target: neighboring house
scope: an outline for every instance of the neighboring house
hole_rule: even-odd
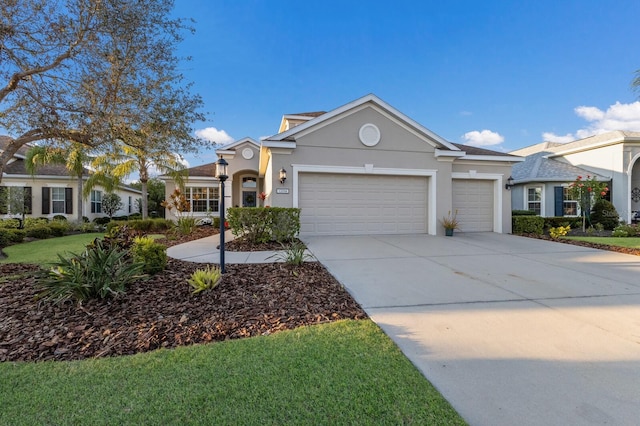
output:
[[[410,233],[444,234],[441,218],[457,211],[461,231],[490,231],[502,233],[511,233],[511,197],[504,184],[511,173],[511,166],[523,159],[511,155],[452,143],[437,135],[373,95],[368,95],[326,113],[322,112],[285,115],[282,119],[278,134],[264,139],[259,143],[248,137],[216,150],[228,163],[228,179],[225,183],[225,206],[250,206],[259,205],[301,208],[301,235],[403,234]],[[215,178],[215,163],[190,168],[185,190],[194,215],[218,214],[219,184]],[[167,196],[174,190],[175,184],[165,177]],[[263,202],[258,198],[261,192],[267,197]],[[281,171],[286,173],[286,179],[281,181]]]
[[[38,168],[38,172],[34,177],[26,171],[25,163],[26,153],[30,146],[22,146],[5,167],[0,184],[0,188],[5,187],[23,187],[31,196],[26,201],[30,217],[43,217],[52,218],[56,215],[64,215],[70,220],[76,219],[78,206],[77,196],[78,184],[77,178],[70,176],[66,168],[62,165],[46,165]],[[107,216],[102,211],[102,197],[104,193],[103,188],[97,187],[91,191],[90,197],[84,199],[82,205],[82,215],[91,220],[98,217]],[[141,198],[141,191],[122,186],[116,193],[121,197],[123,208],[117,212],[115,216],[127,215],[137,212],[135,200]],[[0,153],[11,139],[7,136],[0,136]],[[0,218],[8,218],[13,217],[10,212],[0,211]]]
[[[622,220],[630,222],[635,212],[640,209],[640,132],[613,131],[568,143],[545,142],[510,152],[510,154],[526,157],[524,162],[514,165],[513,172],[514,186],[511,191],[512,208],[516,210],[532,210],[543,216],[574,216],[580,214],[576,201],[569,199],[566,188],[580,176],[586,178],[588,174],[600,181],[609,182],[610,190],[606,198],[613,203]]]

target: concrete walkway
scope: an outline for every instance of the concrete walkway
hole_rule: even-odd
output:
[[[308,248],[352,294],[374,320],[471,425],[589,425],[594,424],[637,425],[640,421],[640,257],[508,235],[483,233],[479,234],[456,234],[454,238],[429,236],[317,237],[304,239]]]
[[[167,256],[177,259],[200,263],[207,263],[220,264],[220,251],[218,248],[220,239],[220,235],[216,234],[205,238],[185,243],[167,248]],[[236,252],[225,250],[225,263],[231,264],[244,263],[265,263],[284,262],[281,256],[285,251],[267,251],[245,252]],[[225,242],[233,241],[234,237],[230,230],[225,233]]]

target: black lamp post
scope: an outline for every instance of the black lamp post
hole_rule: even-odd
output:
[[[220,198],[221,198],[219,207],[220,229],[220,269],[221,273],[225,274],[225,257],[224,259],[225,250],[224,246],[225,242],[225,190],[224,192],[225,182],[228,179],[227,170],[228,163],[221,157],[216,163],[216,176],[220,182]]]

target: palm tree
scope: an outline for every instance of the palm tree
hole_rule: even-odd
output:
[[[39,146],[39,145],[31,147],[27,152],[25,162],[25,166],[28,173],[35,175],[40,167],[51,164],[64,165],[71,176],[77,178],[77,219],[80,223],[83,219],[83,178],[85,174],[85,164],[89,163],[92,159],[88,152],[87,147],[73,141],[68,147]]]
[[[119,143],[116,150],[97,156],[92,163],[95,173],[89,178],[88,183],[99,183],[108,191],[112,191],[128,177],[137,172],[141,186],[142,198],[141,202],[143,219],[148,217],[147,185],[152,167],[158,169],[161,173],[171,176],[178,185],[182,185],[186,168],[177,154],[163,150],[155,150],[147,148],[134,147],[123,143]]]

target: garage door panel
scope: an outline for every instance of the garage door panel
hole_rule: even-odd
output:
[[[457,214],[460,225],[460,230],[464,232],[488,232],[494,230],[494,182],[489,180],[481,180],[469,179],[465,180],[457,179],[452,182],[453,190],[453,207]]]
[[[301,173],[299,187],[299,206],[301,210],[301,233],[308,235],[341,235],[412,233],[425,233],[427,229],[427,178],[410,176],[384,176],[308,173]]]

